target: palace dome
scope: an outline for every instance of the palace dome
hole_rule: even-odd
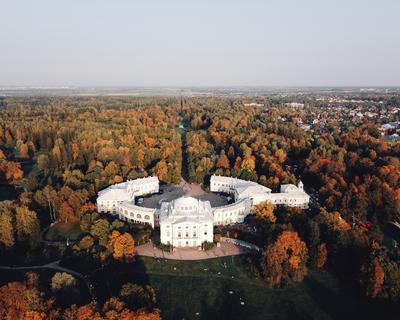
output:
[[[184,196],[174,200],[174,208],[178,209],[179,210],[187,210],[191,211],[196,209],[199,205],[199,203],[198,199],[188,196]]]

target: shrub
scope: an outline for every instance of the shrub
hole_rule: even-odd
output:
[[[202,249],[206,251],[211,249],[214,248],[215,245],[214,242],[208,242],[206,241],[202,243]]]

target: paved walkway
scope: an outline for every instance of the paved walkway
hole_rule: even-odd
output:
[[[229,243],[221,242],[220,247],[216,247],[210,250],[204,251],[193,248],[176,248],[174,252],[165,252],[149,243],[135,247],[136,255],[141,256],[145,256],[159,258],[181,260],[201,260],[229,256],[237,255],[246,254],[254,252],[253,250],[233,244]]]

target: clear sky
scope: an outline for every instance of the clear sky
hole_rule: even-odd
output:
[[[272,86],[400,86],[400,0],[174,0],[24,0],[0,0],[0,86],[19,86],[24,85],[47,86],[213,86],[258,85]]]

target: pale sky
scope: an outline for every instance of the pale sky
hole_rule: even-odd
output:
[[[183,0],[139,0],[0,0],[0,86],[239,86],[243,85],[282,86],[400,86],[400,0]]]

